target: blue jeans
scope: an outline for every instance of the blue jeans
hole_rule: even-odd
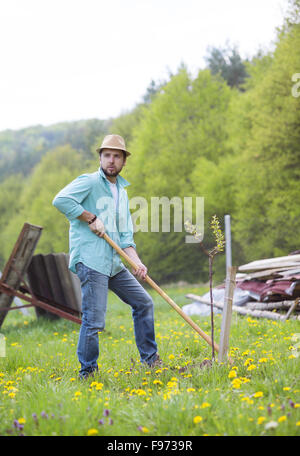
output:
[[[97,360],[99,356],[99,343],[98,332],[103,330],[105,326],[105,321],[107,302],[108,289],[112,290],[120,299],[131,306],[136,344],[140,355],[140,362],[149,364],[155,359],[157,351],[157,345],[155,341],[154,322],[154,315],[153,302],[151,297],[138,281],[126,268],[112,277],[107,276],[92,269],[80,262],[76,264],[76,271],[81,283],[82,299],[82,322],[80,330],[77,352],[78,358],[81,365],[80,374],[82,375],[98,370]]]

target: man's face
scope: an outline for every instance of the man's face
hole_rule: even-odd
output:
[[[116,177],[120,172],[125,164],[126,160],[122,151],[121,150],[107,149],[103,149],[101,153],[100,160],[103,171],[107,177]]]

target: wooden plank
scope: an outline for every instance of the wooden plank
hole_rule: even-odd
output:
[[[243,266],[239,267],[239,271],[244,272],[246,272],[245,271],[249,273],[259,271],[263,271],[267,269],[268,268],[273,269],[294,268],[299,267],[299,262],[293,262],[293,261],[282,263],[274,261],[274,262],[267,265],[261,264],[262,265]]]
[[[296,308],[299,302],[300,297],[299,299],[298,297],[288,311],[284,319],[284,320],[288,320],[290,317],[292,313]]]
[[[28,267],[30,263],[35,249],[42,232],[43,227],[25,223],[16,242],[9,259],[6,264],[0,281],[8,285],[17,291],[21,283],[21,279],[25,276]],[[6,310],[1,311],[1,309],[6,309],[10,307],[15,296],[8,295],[4,293],[0,293],[0,327],[1,327],[8,311]]]
[[[262,317],[274,320],[284,320],[285,316],[277,313],[276,312],[256,310],[251,310],[246,307],[242,307],[233,305],[231,310],[235,311],[240,314],[244,315],[248,315],[253,317],[258,318]],[[185,296],[189,299],[200,302],[205,304],[210,305],[210,301],[201,297],[201,296],[196,295],[192,294],[188,294]],[[214,301],[214,306],[223,310],[224,304],[220,302]],[[294,316],[290,319],[300,320],[300,316]]]
[[[16,291],[12,288],[5,284],[0,282],[0,291],[2,290],[12,297],[16,296],[30,303],[35,306],[43,309],[51,314],[55,314],[59,316],[74,322],[81,324],[81,319],[74,315],[70,313],[56,307],[51,303],[47,303],[35,298],[36,297],[26,295],[23,293]]]
[[[300,274],[300,267],[296,268],[294,267],[296,266],[286,266],[288,267],[269,269],[263,269],[263,270],[250,273],[241,273],[237,274],[236,279],[239,280],[248,280],[257,279],[264,280],[276,278],[280,278],[284,276],[289,276],[293,274],[299,272]]]
[[[258,270],[278,268],[282,268],[288,266],[299,266],[300,259],[300,255],[289,255],[289,256],[270,258],[266,259],[258,260],[239,266],[238,270],[243,272],[244,271],[253,271]]]
[[[220,362],[224,362],[227,358],[229,343],[229,338],[232,314],[233,296],[235,286],[235,282],[237,267],[228,267],[227,272],[225,288],[225,292],[223,312],[222,317],[221,330],[219,347],[218,360]]]
[[[52,300],[52,297],[50,283],[48,277],[44,259],[44,255],[38,254],[34,255],[27,270],[27,275],[28,281],[31,291],[37,298],[45,300]],[[48,316],[51,318],[59,318],[53,314],[50,316],[46,310],[40,307],[35,306],[35,311],[38,318],[42,316]]]
[[[265,302],[248,302],[245,307],[251,310],[272,310],[276,309],[283,310],[290,309],[292,305],[294,305],[295,301],[291,300],[292,301],[285,301],[269,302],[263,303]],[[296,305],[297,307],[297,302]]]

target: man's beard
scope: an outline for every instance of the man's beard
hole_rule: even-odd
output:
[[[106,176],[112,177],[116,177],[118,175],[121,170],[113,172],[107,172],[102,166],[101,168],[102,170]]]

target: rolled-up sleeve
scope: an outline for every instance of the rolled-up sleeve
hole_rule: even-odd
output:
[[[91,181],[88,174],[83,174],[77,178],[61,190],[55,197],[52,202],[53,206],[54,206],[67,217],[70,221],[75,219],[81,215],[85,209],[81,204],[88,195],[91,190]]]

